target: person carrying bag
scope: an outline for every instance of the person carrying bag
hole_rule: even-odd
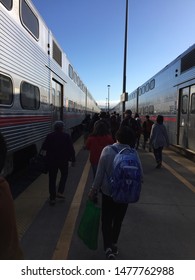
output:
[[[96,250],[98,247],[98,237],[99,233],[100,217],[100,207],[97,206],[93,201],[89,200],[87,200],[84,211],[81,218],[78,229],[77,233],[80,238],[88,248],[92,250]]]

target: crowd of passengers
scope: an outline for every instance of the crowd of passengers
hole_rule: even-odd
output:
[[[143,143],[142,148],[146,149],[146,144],[149,139],[149,150],[153,149],[154,154],[157,164],[156,168],[161,168],[162,162],[162,151],[164,146],[168,146],[169,142],[166,128],[163,124],[163,116],[158,115],[155,124],[147,114],[144,119],[143,124],[137,113],[132,118],[132,110],[126,110],[122,121],[119,114],[114,113],[110,115],[106,112],[102,112],[93,116],[87,115],[83,122],[84,140],[84,148],[89,150],[90,158],[90,162],[92,167],[94,178],[88,197],[93,200],[101,190],[102,196],[102,230],[105,254],[107,259],[114,259],[118,252],[118,248],[117,243],[125,214],[127,210],[128,204],[114,202],[109,191],[108,183],[104,175],[112,171],[112,163],[115,156],[115,153],[111,147],[112,143],[116,146],[118,151],[127,148],[132,148],[138,159],[141,165],[137,151],[141,134],[143,134]],[[71,160],[73,167],[76,160],[74,147],[70,135],[64,132],[64,121],[56,121],[54,125],[54,131],[48,134],[42,146],[46,154],[46,160],[49,179],[49,199],[50,205],[55,205],[57,199],[65,199],[64,193],[66,182],[68,175],[69,163]],[[9,184],[4,177],[0,175],[0,230],[1,234],[0,251],[0,260],[11,259],[21,259],[25,258],[20,247],[15,216],[14,203]],[[5,140],[0,132],[0,174],[4,166],[7,152]],[[59,170],[61,174],[59,184],[57,184],[57,174]]]

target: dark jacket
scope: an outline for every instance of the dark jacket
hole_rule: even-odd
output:
[[[125,118],[124,118],[122,122],[121,123],[121,127],[126,126],[127,126],[133,130],[136,136],[139,130],[139,128],[136,120],[130,116],[129,116]]]
[[[42,149],[46,151],[46,157],[48,165],[51,166],[56,165],[70,161],[75,163],[75,152],[72,141],[70,135],[64,132],[57,131],[56,133],[56,131],[47,135],[47,136],[42,146]]]

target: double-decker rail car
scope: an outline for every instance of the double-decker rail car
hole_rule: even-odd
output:
[[[51,131],[53,122],[60,119],[64,121],[66,130],[75,133],[80,126],[85,114],[99,112],[100,110],[96,102],[66,56],[64,52],[40,15],[30,0],[0,0],[0,131],[5,141],[8,153],[4,170],[5,175],[11,172],[18,162],[35,154],[39,149],[46,135]]]
[[[133,113],[138,112],[143,119],[146,114],[150,115],[151,119],[156,120],[156,116],[161,113],[164,117],[164,122],[167,128],[171,144],[176,146],[181,149],[184,153],[190,151],[195,153],[195,44],[194,44],[169,64],[130,94],[128,94],[128,100],[125,104],[126,109],[131,109]]]

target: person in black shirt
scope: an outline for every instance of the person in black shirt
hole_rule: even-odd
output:
[[[126,110],[124,114],[124,118],[121,123],[120,127],[128,126],[130,128],[134,131],[135,137],[135,139],[139,129],[137,122],[132,116],[132,112],[129,108],[128,110]]]
[[[68,170],[69,160],[73,163],[75,162],[75,152],[70,135],[63,131],[64,127],[64,123],[61,121],[56,121],[54,125],[54,132],[48,134],[42,146],[42,150],[46,150],[46,159],[48,167],[49,175],[49,182],[50,204],[54,206],[56,197],[64,199],[65,198],[63,194],[65,187],[66,182],[68,175]],[[56,182],[58,170],[60,170],[61,174],[57,196],[56,193]]]
[[[142,130],[141,124],[141,120],[138,113],[135,113],[134,118],[136,121],[137,126],[136,129],[136,149],[140,148],[139,147],[140,138]]]
[[[149,140],[152,127],[152,126],[154,123],[151,119],[150,121],[150,116],[148,115],[145,116],[145,122],[144,120],[142,128],[143,132],[144,140],[143,144],[143,148],[145,151],[147,141]],[[149,151],[151,151],[151,147],[149,144]]]

